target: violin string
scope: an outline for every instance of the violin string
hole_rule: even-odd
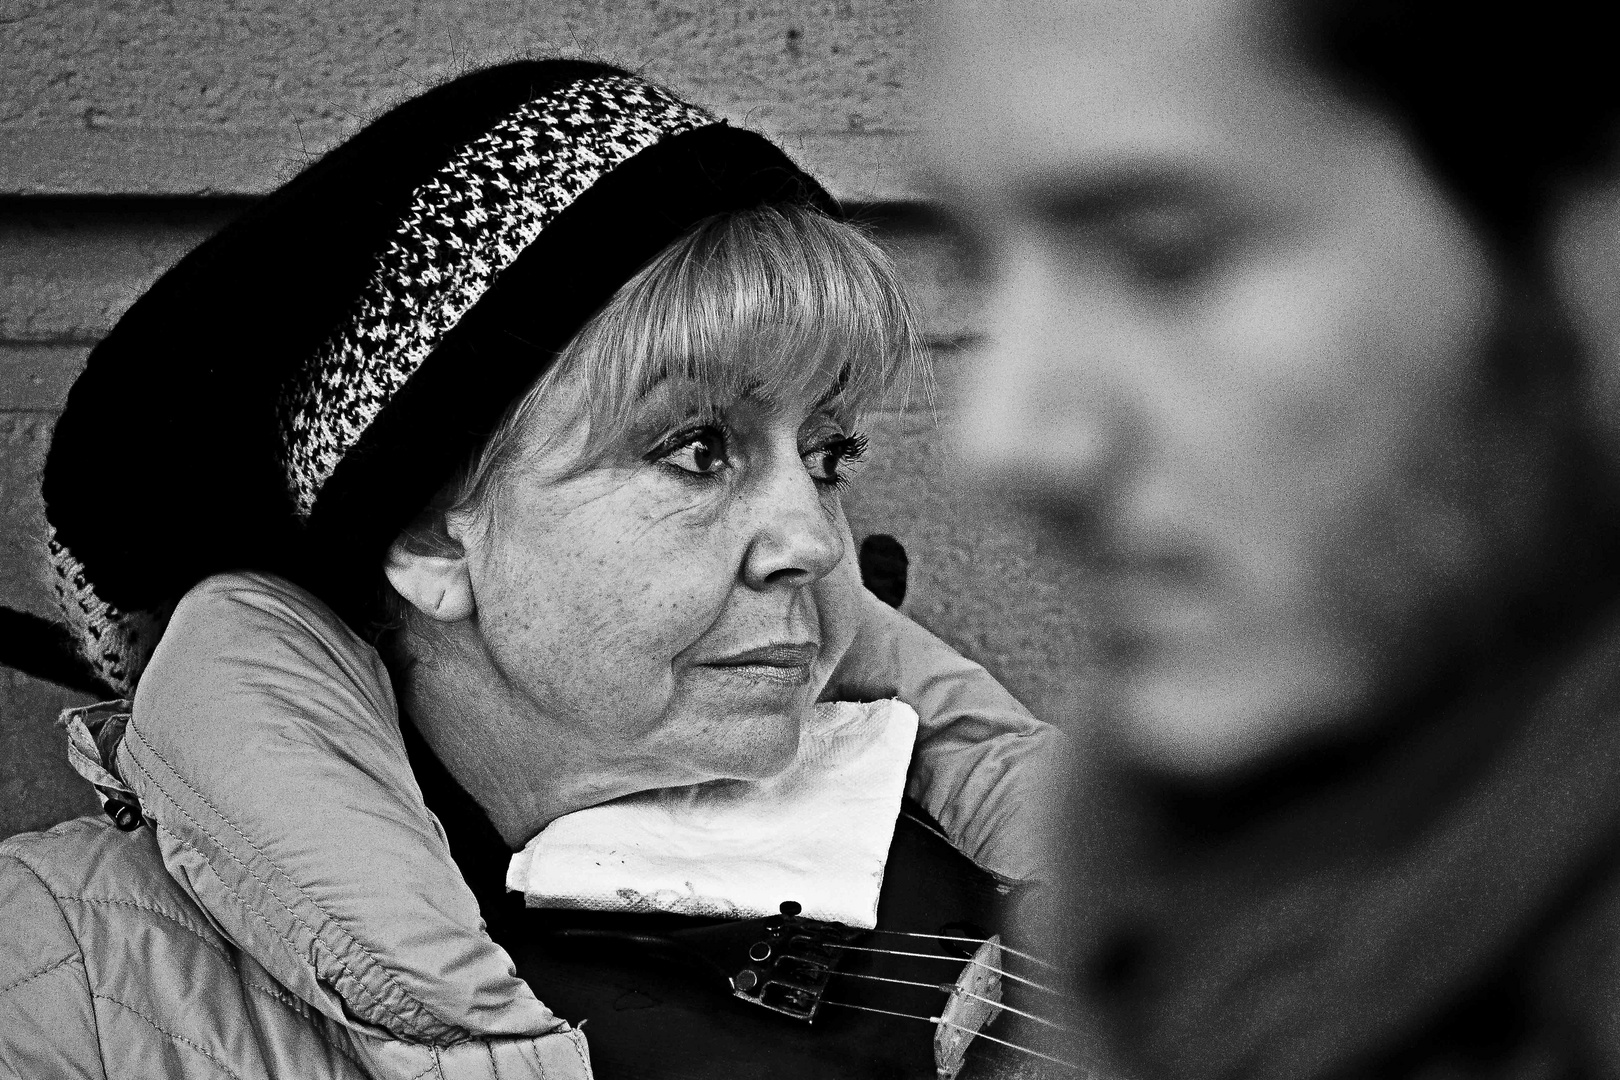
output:
[[[975,1031],[939,1017],[929,1017],[835,1000],[823,1000],[823,1004],[849,1008],[896,1017],[925,1021],[937,1025],[943,1024],[967,1033],[1046,1060],[1077,1072],[1081,1071],[1079,1065],[1025,1046],[992,1036],[982,1031]]]
[[[949,993],[960,994],[1011,1012],[1036,1022],[1066,1033],[1072,1033],[1073,1029],[1056,1022],[1005,1003],[979,994],[967,989],[944,984],[941,989]]]
[[[985,944],[987,939],[977,939],[970,937],[876,929],[870,931],[874,933],[942,941],[948,941],[981,945]],[[1001,950],[1050,970],[1057,970],[1056,965],[1038,958],[1026,952],[1005,944],[998,944]]]
[[[942,984],[859,973],[833,969],[828,974],[833,975],[899,984],[949,992],[954,988],[951,984]]]
[[[932,1018],[918,1015],[831,999],[823,999],[822,1004],[838,1006],[903,1018],[927,1021],[931,1022]]]
[[[962,963],[962,958],[938,955],[827,942],[825,947],[888,955],[937,960],[944,960]],[[980,963],[979,965],[992,972],[1044,992],[1060,997],[1066,997],[1065,993],[993,965]]]
[[[960,994],[1011,1012],[1052,1028],[1069,1033],[1071,1029],[1055,1021],[949,983],[934,983],[844,971],[834,970],[829,974],[867,980],[906,985],[936,990],[946,994]]]

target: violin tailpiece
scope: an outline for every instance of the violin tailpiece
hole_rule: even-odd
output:
[[[1002,952],[1000,935],[992,935],[976,951],[959,975],[935,1026],[934,1053],[938,1080],[955,1080],[962,1067],[967,1050],[976,1035],[999,1015],[1002,996]]]
[[[833,946],[861,937],[861,932],[841,924],[801,918],[797,903],[783,903],[781,917],[766,920],[757,939],[748,946],[747,964],[730,977],[734,997],[810,1023],[814,1020],[840,954]]]

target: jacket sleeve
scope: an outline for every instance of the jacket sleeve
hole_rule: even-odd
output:
[[[0,1079],[105,1080],[94,1007],[81,950],[52,893],[23,861],[0,850],[0,908],[6,928],[0,935]]]
[[[919,735],[907,792],[936,819],[958,848],[980,866],[1010,881],[1046,880],[1052,813],[1059,803],[1056,792],[1068,771],[1069,742],[1052,726],[1036,719],[981,667],[902,614],[866,592],[861,627],[824,697],[866,700],[895,696],[911,705],[919,715]]]
[[[229,937],[290,991],[353,1033],[384,1075],[383,1061],[427,1047],[438,1061],[444,1049],[472,1038],[510,1047],[557,1034],[564,1060],[580,1061],[573,1033],[517,978],[509,956],[485,933],[475,899],[454,865],[437,821],[426,808],[406,756],[392,693],[379,657],[315,599],[277,578],[230,573],[206,580],[182,600],[139,685],[117,764],[155,829],[167,868]],[[555,1076],[588,1076],[587,1067]]]

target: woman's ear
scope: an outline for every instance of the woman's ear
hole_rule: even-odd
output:
[[[386,577],[399,595],[423,614],[438,621],[451,622],[469,618],[476,610],[465,551],[457,542],[458,554],[426,554],[412,550],[402,536],[389,547],[385,568]]]

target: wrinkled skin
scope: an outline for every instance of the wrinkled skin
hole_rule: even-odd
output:
[[[803,721],[856,633],[862,588],[836,484],[848,449],[848,417],[817,399],[702,401],[695,388],[669,378],[646,395],[629,430],[581,469],[585,439],[578,399],[565,379],[526,424],[523,446],[484,514],[451,515],[447,530],[463,554],[440,560],[395,551],[389,573],[397,588],[427,616],[408,622],[414,658],[407,708],[446,765],[487,810],[509,844],[519,845],[559,814],[635,791],[711,780],[773,776],[792,760]]]

